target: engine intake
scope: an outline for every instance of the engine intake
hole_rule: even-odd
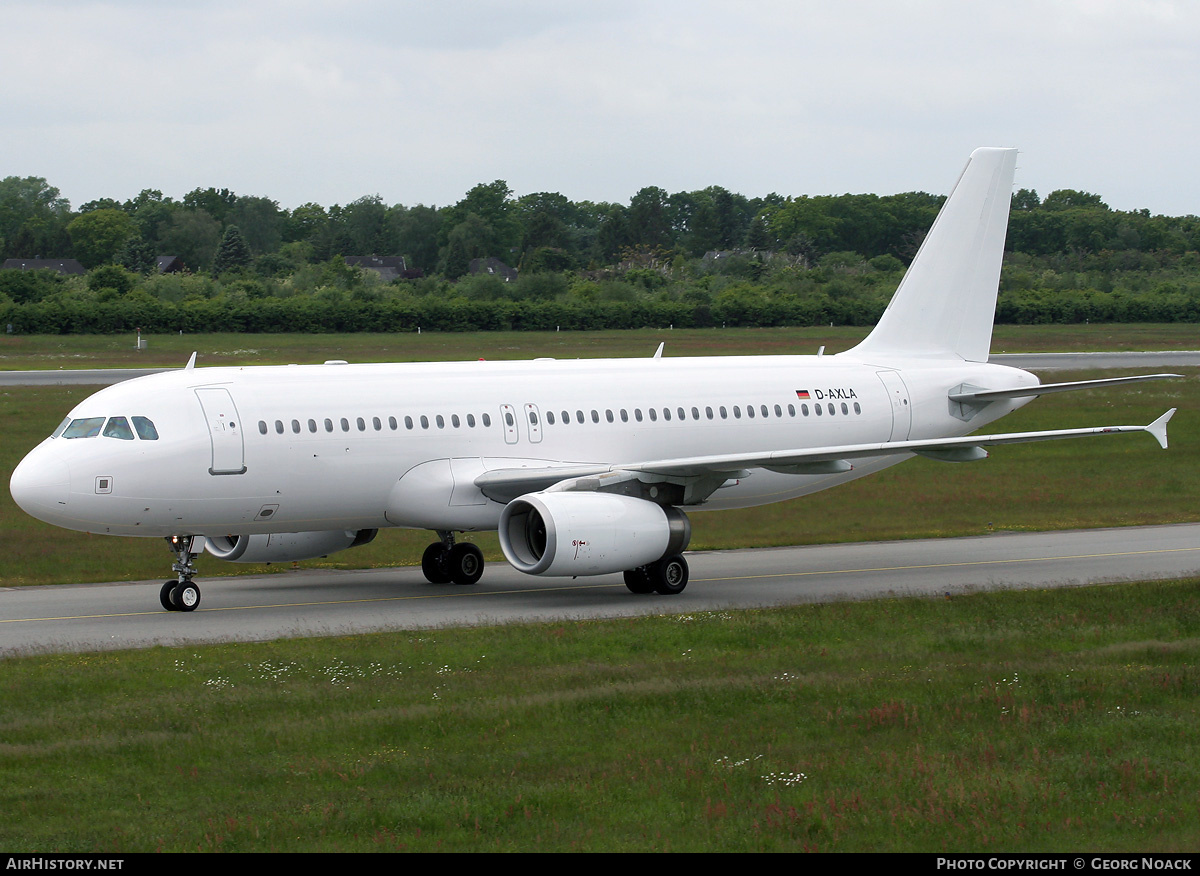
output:
[[[501,513],[498,533],[503,552],[512,567],[528,574],[550,576],[585,576],[607,574],[636,568],[683,551],[690,540],[690,523],[683,511],[634,497],[596,492],[529,493],[510,502]]]

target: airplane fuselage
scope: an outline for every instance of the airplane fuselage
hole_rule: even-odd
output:
[[[826,447],[966,434],[1022,405],[1026,399],[994,404],[970,420],[956,415],[946,395],[957,386],[1037,385],[1036,377],[1004,366],[933,360],[874,365],[835,355],[299,366],[187,369],[132,380],[98,392],[72,410],[68,422],[106,419],[93,436],[49,438],[23,462],[14,482],[32,478],[47,488],[35,516],[70,529],[125,536],[219,535],[406,527],[457,531],[495,529],[505,503],[486,496],[474,481],[487,470],[579,464],[618,464],[648,459],[722,454],[751,449]],[[696,508],[725,509],[775,502],[832,487],[907,458],[894,455],[856,461],[853,471],[833,474],[783,474],[761,469],[730,480]],[[158,437],[146,441],[135,429],[104,435],[113,417],[149,419]]]

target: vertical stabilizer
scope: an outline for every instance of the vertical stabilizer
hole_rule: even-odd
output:
[[[877,326],[849,355],[871,358],[878,354],[924,357],[956,357],[977,363],[988,360],[1017,151],[1009,148],[979,148],[973,152],[967,165],[950,194]]]

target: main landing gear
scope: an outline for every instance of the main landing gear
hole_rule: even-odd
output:
[[[479,581],[484,571],[484,560],[482,552],[475,544],[465,542],[455,544],[453,531],[437,531],[441,541],[429,545],[422,556],[422,571],[428,581],[435,584],[454,583],[460,585],[473,585]]]
[[[177,573],[177,579],[166,581],[160,591],[160,602],[165,610],[189,612],[194,611],[199,604],[201,596],[199,586],[192,581],[197,571],[194,562],[199,553],[192,550],[195,539],[191,536],[173,536],[167,539],[169,547],[177,558],[171,569]]]
[[[652,563],[624,572],[624,580],[627,587],[632,593],[645,594],[654,592],[664,595],[677,595],[685,589],[689,579],[689,571],[686,559],[681,555],[671,555]]]

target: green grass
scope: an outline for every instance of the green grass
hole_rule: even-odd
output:
[[[1200,492],[1200,372],[1185,368],[1186,379],[1041,398],[990,428],[993,432],[1148,423],[1171,406],[1180,408],[1170,425],[1171,449],[1165,453],[1145,434],[996,448],[988,461],[949,465],[919,458],[843,487],[790,502],[737,511],[692,513],[694,549],[710,549],[979,534],[999,530],[1043,530],[1194,521]],[[783,352],[815,349],[815,342],[835,344],[835,336],[799,337],[808,330],[761,329],[724,332],[616,332],[591,335],[515,334],[368,336],[243,335],[191,337],[176,351],[162,354],[175,365],[193,348],[258,351],[227,356],[228,361],[320,361],[337,356],[358,360],[388,358],[385,344],[429,345],[407,350],[417,358],[501,357],[578,354],[585,336],[587,356],[651,355],[658,337],[668,334],[668,354]],[[50,527],[20,512],[6,489],[0,490],[0,586],[117,580],[146,580],[168,577],[172,556],[160,540],[91,536]],[[0,443],[0,472],[5,480],[22,456],[54,428],[70,408],[95,389],[88,387],[0,387],[0,421],[6,424],[5,440]],[[308,567],[355,568],[415,564],[432,536],[424,531],[384,530],[371,545],[305,563]],[[4,339],[25,342],[26,368],[33,355],[49,355],[57,344],[79,343],[89,357],[84,368],[144,361],[131,348],[120,353],[126,360],[115,361],[115,338],[86,336],[80,338]],[[1094,343],[1112,348],[1183,347],[1188,339],[1173,326],[1132,326],[1124,336],[1110,326],[1093,328]],[[269,571],[268,567],[222,563],[210,557],[201,560],[202,577]],[[1023,330],[1025,350],[1061,346],[1058,326]],[[494,533],[474,536],[490,561],[503,561]],[[1100,374],[1054,372],[1052,380],[1086,379]],[[851,345],[844,333],[861,330],[837,330],[843,347]],[[363,345],[347,350],[342,343]]]
[[[9,659],[0,678],[0,845],[7,851],[374,851],[378,850],[697,851],[1192,851],[1200,844],[1200,672],[1200,581],[981,594],[946,600],[903,599],[665,617]]]
[[[355,362],[533,358],[537,356],[578,357],[650,356],[660,342],[666,342],[666,356],[765,354],[812,354],[825,345],[829,354],[850,348],[870,331],[864,327],[789,327],[782,328],[607,331],[597,332],[509,332],[370,334],[253,334],[145,335],[149,349],[138,352],[133,334],[37,336],[0,335],[0,370],[22,370],[123,367],[181,367],[193,351],[197,351],[199,365],[317,363],[337,357]],[[1136,324],[1132,325],[996,326],[991,347],[995,353],[1194,349],[1199,346],[1196,326],[1185,324]]]

